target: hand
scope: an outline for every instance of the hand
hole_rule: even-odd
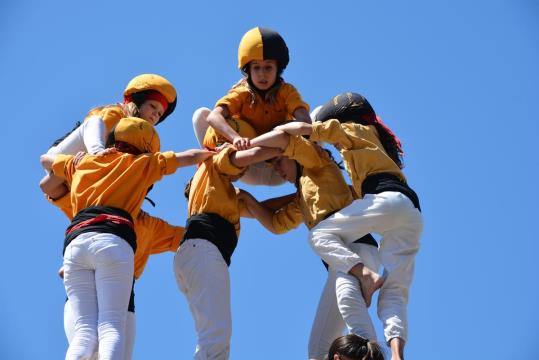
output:
[[[73,160],[73,164],[76,166],[78,166],[78,165],[83,158],[86,154],[85,152],[79,152],[74,156]]]
[[[250,148],[251,148],[250,140],[249,138],[235,137],[232,142],[234,146],[237,150],[246,150]]]
[[[64,277],[64,267],[63,265],[59,268],[58,272],[58,276],[63,279]]]

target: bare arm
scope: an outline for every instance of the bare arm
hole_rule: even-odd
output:
[[[175,153],[176,159],[178,162],[178,167],[182,167],[187,166],[194,165],[202,162],[216,153],[213,151],[202,149],[191,149],[179,153]]]
[[[251,144],[254,148],[254,146],[259,146],[266,147],[277,148],[284,151],[288,145],[290,138],[289,134],[279,130],[274,130],[267,133],[261,135],[251,140]]]
[[[228,109],[224,106],[218,106],[208,115],[207,119],[208,123],[220,134],[226,138],[239,150],[244,150],[250,148],[250,140],[247,138],[243,138],[227,123],[226,118],[230,116]]]
[[[294,118],[299,122],[311,124],[312,122],[310,115],[306,109],[302,107],[301,107],[297,109],[296,109],[293,114]]]
[[[267,208],[273,211],[276,211],[292,201],[296,196],[296,192],[291,194],[285,195],[280,197],[272,198],[262,201],[261,204]]]
[[[311,135],[312,133],[312,124],[303,122],[299,122],[295,121],[297,122],[291,122],[281,125],[275,127],[274,130],[279,130],[287,133],[291,135]]]
[[[237,197],[242,200],[243,200],[247,208],[251,215],[255,218],[269,231],[275,234],[279,234],[273,225],[273,219],[274,211],[265,206],[257,201],[251,194],[245,191],[241,190]]]
[[[49,172],[53,171],[52,170],[52,166],[56,157],[56,155],[43,154],[45,155],[41,155],[40,160],[42,167]]]
[[[231,161],[235,166],[240,167],[246,167],[252,164],[264,161],[280,155],[281,155],[282,151],[277,148],[259,147],[255,147],[250,149],[246,150],[237,151],[231,155]]]

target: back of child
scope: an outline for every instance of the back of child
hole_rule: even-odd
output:
[[[250,163],[262,161],[277,154],[278,150],[254,148],[240,151],[228,145],[217,154],[200,165],[192,179],[188,191],[188,219],[186,224],[184,237],[174,259],[174,268],[179,289],[185,295],[194,319],[198,338],[195,355],[196,359],[228,359],[230,351],[230,339],[232,327],[230,304],[230,283],[228,267],[231,262],[231,258],[238,241],[240,226],[240,208],[235,189],[232,182],[239,178]],[[253,129],[248,123],[238,120],[238,132],[243,135],[252,135]],[[204,141],[209,147],[216,147],[219,137],[213,132],[208,131]]]
[[[45,167],[56,175],[66,180],[70,188],[71,205],[74,217],[66,232],[64,247],[64,282],[75,320],[75,334],[66,355],[67,359],[92,356],[99,341],[99,358],[123,359],[125,322],[134,273],[134,253],[136,249],[136,237],[133,220],[137,217],[148,187],[164,175],[174,173],[178,167],[192,164],[211,156],[210,152],[199,150],[182,153],[167,152],[159,154],[159,137],[150,123],[140,118],[126,118],[119,121],[114,131],[116,152],[98,156],[87,155],[76,165],[72,155],[43,155],[42,160]]]

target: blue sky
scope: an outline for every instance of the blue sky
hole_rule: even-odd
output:
[[[158,128],[164,151],[197,147],[191,126],[191,113],[200,106],[212,106],[241,76],[236,67],[237,45],[244,32],[257,25],[278,30],[289,45],[291,61],[283,77],[295,85],[312,108],[344,90],[363,93],[404,144],[407,178],[420,197],[426,224],[409,303],[410,337],[406,352],[409,359],[477,359],[535,358],[539,296],[536,265],[539,242],[533,227],[538,213],[536,142],[539,71],[539,6],[532,0],[425,1],[387,2],[357,0],[327,3],[281,1],[263,2],[96,1],[83,3],[62,0],[53,2],[4,0],[0,5],[0,87],[5,145],[2,182],[4,206],[2,212],[4,255],[0,267],[0,359],[63,358],[67,345],[63,331],[64,288],[56,272],[61,263],[62,233],[68,223],[61,213],[45,201],[37,185],[43,173],[38,161],[52,141],[70,129],[93,106],[119,101],[126,82],[138,73],[158,73],[170,79],[180,92],[177,111]],[[253,220],[246,220],[231,268],[233,319],[232,359],[305,359],[309,331],[326,272],[308,245],[305,226],[282,236],[271,235]],[[187,304],[174,283],[171,253],[152,257],[136,288],[137,332],[134,359],[189,359],[195,347],[195,331]],[[149,212],[175,224],[185,224],[186,204],[181,191],[195,168],[184,168],[157,184],[151,195],[158,207],[144,206]],[[292,191],[290,185],[276,188],[245,187],[262,199]]]

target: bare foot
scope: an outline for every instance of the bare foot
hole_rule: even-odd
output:
[[[391,349],[391,360],[403,360],[404,358],[404,354],[403,356],[405,342],[404,340],[398,337],[397,337],[390,339],[389,344],[389,345]]]
[[[349,272],[349,273],[357,278],[360,284],[362,294],[365,301],[367,308],[371,305],[372,296],[383,284],[385,279],[376,273],[365,266],[361,263],[357,263]]]

